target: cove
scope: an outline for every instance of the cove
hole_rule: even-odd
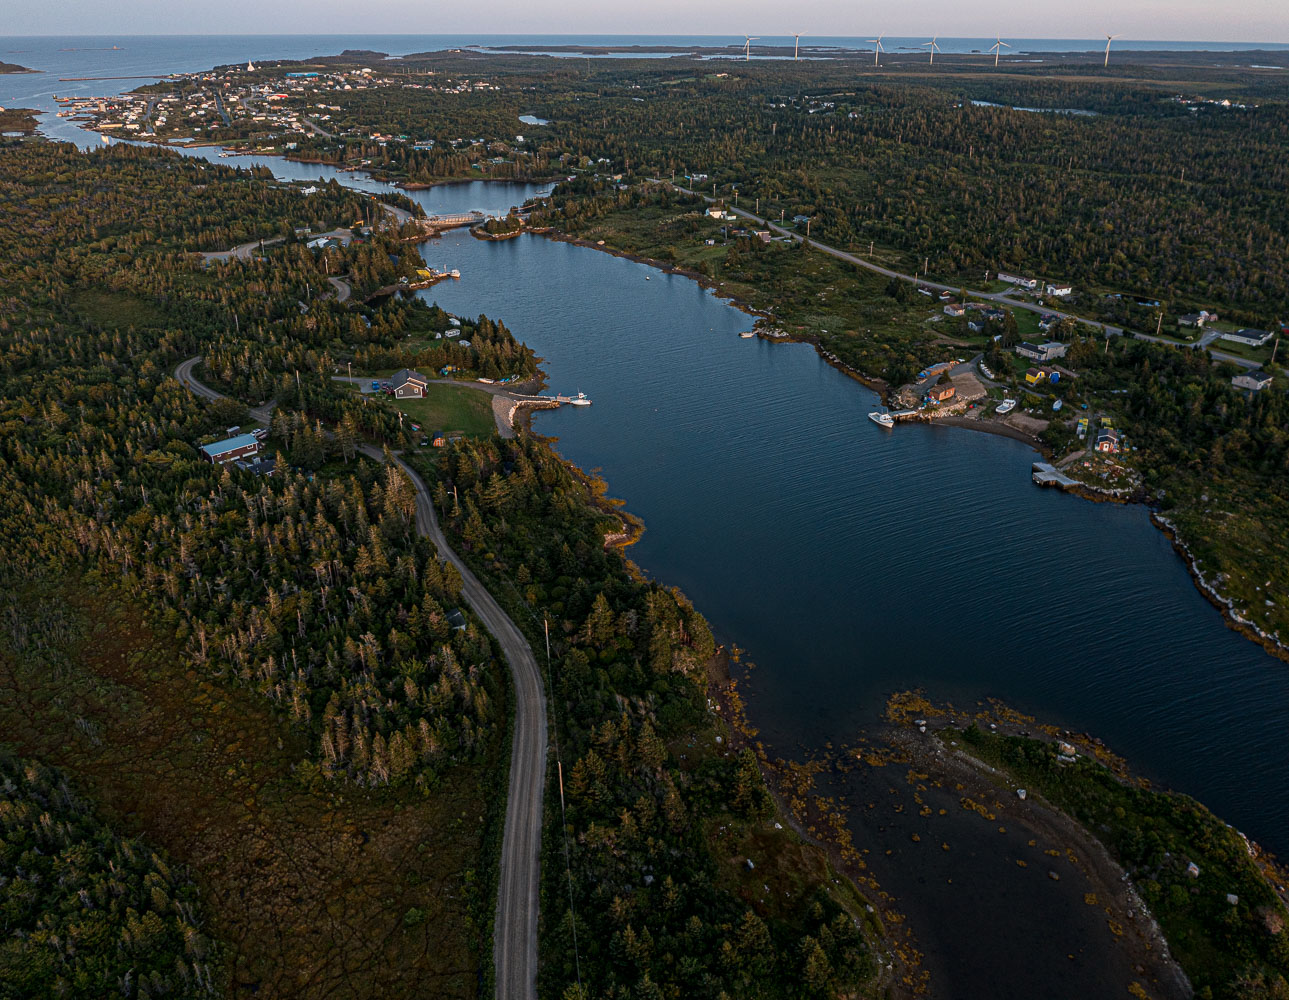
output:
[[[1147,776],[1199,798],[1227,820],[1277,852],[1288,850],[1289,792],[1281,778],[1289,762],[1283,727],[1289,715],[1289,676],[1281,663],[1224,626],[1143,508],[1094,503],[1032,486],[1027,472],[1036,452],[1018,441],[957,429],[908,424],[886,432],[865,419],[875,394],[824,363],[810,347],[739,339],[752,320],[692,281],[600,252],[533,236],[492,244],[456,232],[422,247],[427,257],[459,267],[463,279],[419,293],[455,313],[499,317],[540,355],[552,390],[587,392],[594,406],[537,413],[534,423],[570,462],[599,472],[648,529],[629,555],[651,576],[684,589],[724,641],[736,642],[756,666],[743,681],[750,716],[773,753],[789,755],[845,743],[877,724],[887,693],[920,685],[930,697],[965,704],[990,696],[1055,723],[1099,736]]]

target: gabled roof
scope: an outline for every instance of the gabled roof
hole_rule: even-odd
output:
[[[250,433],[246,433],[220,441],[200,446],[202,451],[209,457],[214,457],[250,446],[259,447],[260,440]]]
[[[428,384],[428,378],[415,370],[406,369],[402,369],[393,376],[391,380],[391,386],[395,389],[410,381],[418,382],[423,385]]]

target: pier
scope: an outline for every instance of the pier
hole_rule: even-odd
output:
[[[1060,472],[1051,463],[1037,462],[1032,465],[1032,477],[1035,484],[1042,486],[1052,486],[1065,487],[1082,485],[1076,480]]]

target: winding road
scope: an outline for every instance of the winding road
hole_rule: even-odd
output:
[[[859,256],[819,242],[745,210],[726,205],[725,210],[745,219],[762,225],[772,232],[809,246],[835,258],[887,277],[903,280],[928,289],[957,293],[965,290],[958,286],[938,283],[890,269]],[[1034,313],[1055,315],[1099,328],[1108,336],[1119,336],[1125,334],[1123,329],[1039,304],[1011,298],[1008,292],[992,293],[965,289],[966,295]],[[1193,345],[1180,344],[1167,338],[1134,332],[1136,338],[1175,346],[1206,348],[1218,336],[1215,332]],[[1223,352],[1209,351],[1214,359],[1231,362],[1247,368],[1259,368],[1261,363]],[[666,181],[656,181],[668,185],[678,191],[703,198],[706,203],[714,203],[717,199]]]
[[[515,711],[507,802],[499,870],[498,895],[494,927],[495,995],[498,1000],[536,1000],[537,944],[541,838],[548,735],[545,694],[537,661],[523,634],[455,551],[450,547],[439,524],[431,495],[422,478],[398,456],[364,444],[358,450],[378,462],[394,461],[407,477],[415,490],[417,531],[432,541],[441,558],[452,564],[460,574],[464,599],[499,643],[510,668],[515,696]],[[196,396],[213,401],[227,397],[200,382],[191,374],[201,356],[186,360],[175,369],[175,378]],[[273,404],[251,412],[266,422]]]

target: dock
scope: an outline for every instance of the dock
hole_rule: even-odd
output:
[[[1043,462],[1035,462],[1032,467],[1032,478],[1034,483],[1040,486],[1050,486],[1065,487],[1082,485],[1076,480],[1062,473],[1049,463]]]

